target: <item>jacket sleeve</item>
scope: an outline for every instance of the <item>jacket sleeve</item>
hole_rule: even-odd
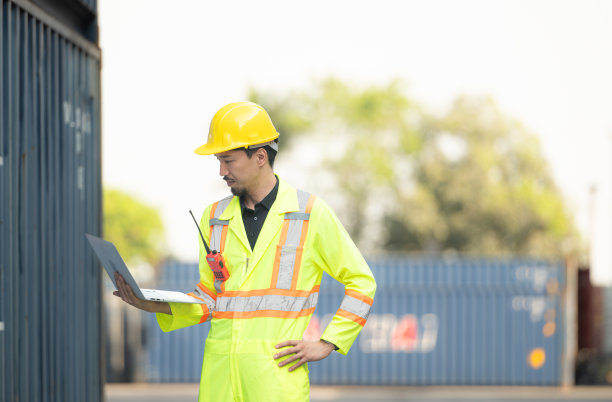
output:
[[[376,284],[372,272],[358,249],[332,210],[324,201],[317,199],[313,207],[311,219],[314,228],[313,251],[318,265],[326,272],[345,286],[345,294],[342,302],[332,320],[320,337],[336,345],[339,353],[346,354],[357,337],[367,320],[376,289]]]
[[[206,302],[203,304],[169,303],[172,314],[156,313],[158,324],[163,331],[167,332],[178,329],[205,322],[211,320],[216,301],[216,292],[214,288],[214,281],[212,273],[205,260],[206,253],[202,242],[198,233],[198,239],[200,246],[199,257],[199,263],[200,281],[192,292],[187,294]],[[209,241],[209,221],[208,217],[210,213],[211,207],[209,206],[203,213],[200,223],[200,227],[207,242]]]

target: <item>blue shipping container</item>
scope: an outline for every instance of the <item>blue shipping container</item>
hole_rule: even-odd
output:
[[[101,314],[100,269],[86,241],[84,233],[101,233],[100,88],[100,51],[97,45],[63,24],[30,0],[2,0],[0,8],[0,364],[0,401],[101,401],[103,380],[101,350]],[[56,2],[59,14],[66,2]]]
[[[612,287],[606,287],[604,290],[604,341],[603,348],[605,353],[612,354]]]
[[[366,325],[347,356],[335,353],[322,361],[309,364],[311,384],[428,385],[557,385],[561,384],[563,339],[562,291],[565,281],[563,264],[536,260],[460,260],[404,259],[396,258],[370,263],[378,285],[373,307]],[[198,382],[208,324],[199,325],[163,335],[152,316],[149,328],[148,362],[148,379],[154,382]],[[305,334],[304,339],[318,339],[340,304],[344,291],[342,285],[325,275],[321,287],[317,309]],[[199,278],[197,264],[171,264],[165,266],[160,288],[190,292]]]

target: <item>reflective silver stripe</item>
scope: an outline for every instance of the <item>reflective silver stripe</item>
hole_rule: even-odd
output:
[[[305,212],[307,205],[307,203],[310,197],[310,193],[306,192],[302,190],[297,190],[298,201],[299,207],[299,211],[303,213]]]
[[[229,220],[220,220],[219,218],[223,213],[233,198],[233,196],[228,196],[218,202],[217,206],[213,215],[213,218],[209,220],[209,225],[213,227],[211,231],[210,240],[209,245],[212,250],[221,251],[221,243],[223,227],[229,225]],[[222,286],[223,281],[219,280],[215,280],[214,287],[217,293],[221,293],[222,291],[221,284]]]
[[[221,247],[221,236],[224,225],[228,225],[230,221],[223,221],[218,219],[222,214],[225,210],[231,201],[234,196],[229,196],[219,201],[213,217],[214,218],[209,220],[209,225],[213,226],[210,238],[210,245],[211,250],[215,250],[220,251]]]
[[[219,251],[220,249],[221,236],[223,227],[223,225],[214,225],[212,230],[211,233],[210,242],[209,246],[211,250],[214,250]]]
[[[197,286],[193,292],[194,295],[205,301],[206,305],[208,306],[211,311],[213,310],[216,302],[215,301],[211,296],[204,292],[198,287]]]
[[[367,320],[370,310],[371,306],[364,302],[349,295],[345,295],[343,300],[339,308],[359,316]]]
[[[281,295],[248,296],[244,297],[239,296],[231,297],[223,297],[220,295],[217,299],[215,311],[222,312],[251,312],[265,310],[272,310],[290,312],[297,312],[316,307],[318,296],[318,292],[314,292],[306,297],[301,297]]]
[[[276,288],[283,289],[289,289],[291,288],[294,269],[296,261],[296,256],[297,248],[299,245],[303,223],[305,221],[297,220],[289,221],[286,241],[281,250]]]
[[[282,245],[276,288],[281,289],[289,289],[291,288],[296,258],[297,249],[300,244],[302,229],[304,221],[309,219],[310,215],[305,213],[310,194],[301,190],[297,190],[297,195],[300,212],[285,213],[285,219],[289,221],[286,242]]]
[[[286,213],[285,215],[285,219],[296,220],[309,220],[310,216],[310,214],[298,212],[293,212],[291,213]]]

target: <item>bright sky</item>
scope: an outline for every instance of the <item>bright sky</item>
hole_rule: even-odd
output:
[[[100,45],[103,51],[103,178],[105,186],[123,189],[160,208],[166,225],[169,247],[174,255],[189,262],[197,259],[197,233],[187,210],[200,214],[208,204],[228,194],[214,158],[194,155],[192,150],[205,141],[209,122],[215,112],[226,103],[245,99],[248,86],[279,92],[306,86],[314,79],[333,75],[355,84],[384,83],[395,77],[410,83],[410,95],[434,110],[443,110],[459,94],[492,95],[505,113],[517,118],[540,137],[544,153],[585,237],[592,238],[593,280],[600,284],[612,284],[612,23],[612,2],[580,0],[446,1],[283,1],[99,0]],[[299,186],[306,182],[289,164],[278,163],[277,172]],[[590,187],[597,188],[592,197]]]

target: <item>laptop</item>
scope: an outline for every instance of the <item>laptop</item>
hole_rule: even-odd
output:
[[[181,292],[152,289],[141,289],[137,284],[116,248],[114,244],[97,237],[90,234],[85,234],[96,255],[106,271],[116,289],[118,288],[115,282],[114,273],[118,272],[130,286],[137,297],[144,300],[168,302],[188,303],[195,304],[204,304],[204,302],[198,299]]]

